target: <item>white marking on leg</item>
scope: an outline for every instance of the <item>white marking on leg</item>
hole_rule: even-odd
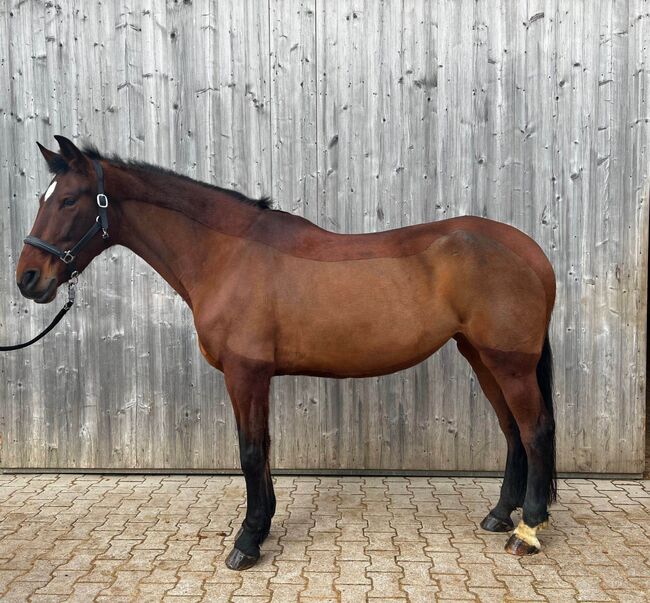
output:
[[[47,201],[54,191],[57,183],[56,180],[53,180],[46,191],[44,195],[44,201]]]
[[[530,527],[521,520],[513,533],[520,539],[528,544],[537,548],[537,549],[541,549],[541,545],[536,535],[537,531],[547,525],[546,521],[535,527]]]

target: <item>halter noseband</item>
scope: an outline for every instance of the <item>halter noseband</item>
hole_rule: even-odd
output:
[[[24,242],[56,256],[68,266],[68,271],[70,275],[76,275],[77,271],[74,265],[74,261],[79,252],[83,249],[94,236],[101,231],[103,240],[108,238],[108,199],[105,193],[104,184],[103,168],[97,160],[92,160],[97,178],[97,193],[96,200],[98,208],[98,215],[95,222],[78,242],[68,250],[62,250],[51,244],[39,238],[29,234],[24,240]]]

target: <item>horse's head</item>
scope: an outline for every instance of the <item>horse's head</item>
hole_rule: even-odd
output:
[[[39,208],[30,234],[19,258],[16,274],[18,287],[23,295],[39,303],[49,303],[55,298],[57,287],[68,280],[75,271],[80,272],[107,246],[101,235],[102,228],[98,216],[101,212],[106,219],[106,209],[99,210],[98,187],[101,182],[93,162],[69,140],[61,136],[56,136],[61,153],[52,152],[37,143],[54,177],[39,201]],[[78,243],[88,234],[88,238],[79,249]]]

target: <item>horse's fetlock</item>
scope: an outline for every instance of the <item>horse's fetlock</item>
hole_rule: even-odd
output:
[[[244,524],[243,529],[235,541],[235,547],[247,555],[252,556],[259,556],[260,552],[260,546],[268,533],[268,530],[264,531],[264,527],[260,530],[256,529],[251,529],[248,525]]]
[[[549,516],[547,506],[531,510],[523,508],[522,519],[525,524],[532,527],[537,528],[545,527],[548,524]]]

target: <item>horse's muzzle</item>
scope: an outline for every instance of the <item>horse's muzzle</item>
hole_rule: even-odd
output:
[[[22,295],[27,298],[33,300],[37,303],[49,303],[55,298],[58,281],[56,277],[52,277],[46,282],[45,287],[38,287],[40,280],[40,270],[25,270],[17,284]]]

